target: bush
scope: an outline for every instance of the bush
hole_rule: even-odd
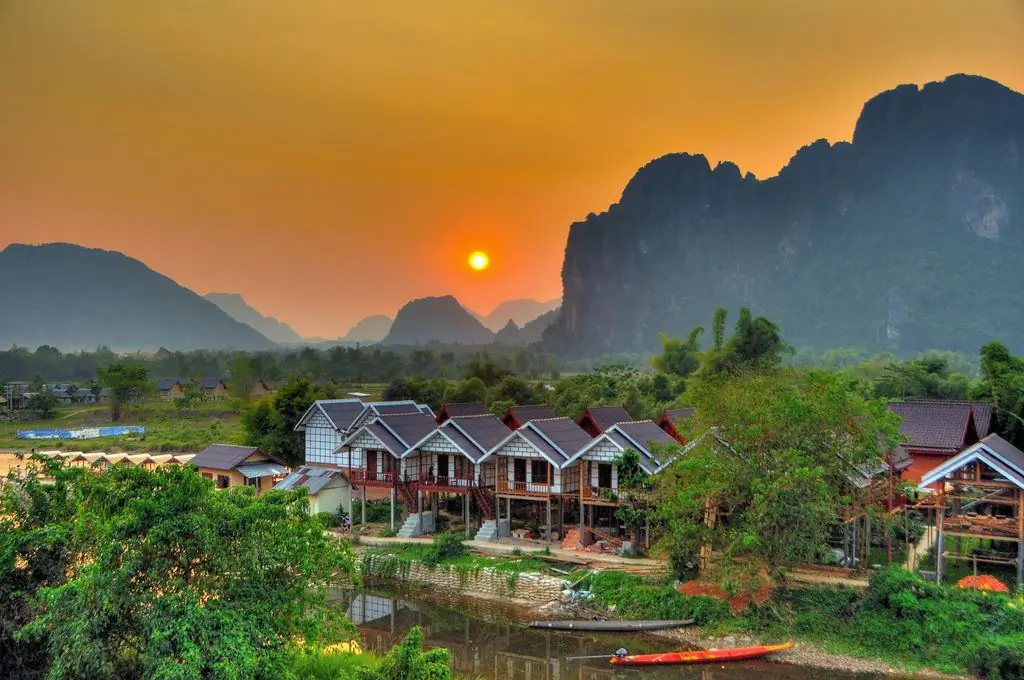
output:
[[[464,544],[464,536],[458,533],[446,532],[434,534],[432,549],[424,556],[424,562],[429,566],[434,566],[444,561],[450,560],[464,555],[466,551]]]
[[[366,523],[385,523],[390,522],[391,513],[390,506],[390,501],[385,500],[381,501],[368,501],[366,504]],[[362,518],[362,513],[361,509],[357,503],[356,499],[353,499],[353,523]],[[400,517],[404,512],[404,504],[400,503],[396,503],[396,517]]]
[[[584,587],[591,591],[597,604],[607,607],[615,606],[617,615],[624,619],[639,620],[651,619],[662,620],[679,620],[694,619],[699,626],[724,620],[729,617],[728,603],[704,596],[686,597],[671,586],[644,584],[638,577],[620,572],[600,572],[589,577]]]
[[[443,648],[435,648],[427,651],[423,650],[423,636],[420,627],[416,626],[409,632],[401,643],[386,654],[378,665],[356,669],[356,679],[361,680],[443,680],[450,680],[453,676],[449,665],[451,661],[451,652]]]

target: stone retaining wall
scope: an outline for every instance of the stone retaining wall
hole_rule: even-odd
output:
[[[427,587],[437,590],[443,590],[456,595],[506,600],[511,599],[537,606],[541,606],[558,602],[565,583],[561,578],[530,572],[513,574],[486,569],[461,574],[454,567],[442,565],[432,568],[418,562],[400,566],[393,575],[386,576],[373,574],[373,560],[380,560],[381,556],[364,556],[364,573],[367,581],[397,585],[403,584]]]

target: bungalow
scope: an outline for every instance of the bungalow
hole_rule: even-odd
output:
[[[52,388],[50,392],[58,404],[69,404],[73,402],[73,389],[69,386],[65,385]]]
[[[350,518],[352,514],[352,495],[348,479],[342,471],[335,469],[304,466],[293,472],[275,485],[273,490],[290,490],[305,487],[308,493],[311,515],[321,512],[336,513],[341,508]]]
[[[540,404],[538,405],[519,405],[511,406],[502,417],[502,421],[509,430],[517,430],[531,420],[556,418],[557,416],[552,407],[546,404]]]
[[[267,382],[261,379],[247,380],[245,384],[247,394],[254,399],[259,399],[273,392]]]
[[[212,400],[221,400],[227,397],[229,393],[228,385],[222,379],[216,378],[206,378],[201,381],[199,386],[205,399]]]
[[[218,489],[224,489],[242,486],[254,487],[259,495],[271,489],[276,481],[285,477],[289,473],[282,460],[257,448],[224,444],[213,444],[189,460],[188,464],[194,466],[203,477],[214,480]]]
[[[907,480],[916,483],[926,474],[991,432],[992,422],[992,405],[981,402],[955,401],[914,401],[889,403],[888,408],[902,418],[900,431],[906,440],[903,446],[913,461],[903,475]]]
[[[99,395],[88,388],[77,388],[71,395],[73,402],[78,403],[90,404],[99,402]]]
[[[182,398],[185,394],[186,388],[188,381],[183,381],[177,378],[160,379],[157,383],[157,390],[162,401],[171,401]]]
[[[992,434],[972,444],[928,472],[921,478],[919,490],[935,492],[928,499],[936,511],[937,543],[936,579],[941,582],[945,572],[946,559],[969,559],[962,555],[947,550],[945,540],[947,536],[973,538],[981,545],[987,540],[991,548],[980,555],[976,553],[970,557],[975,562],[1016,565],[1018,586],[1024,582],[1024,453],[998,435]],[[996,548],[1016,542],[1016,555]]]
[[[304,433],[305,445],[305,460],[307,464],[319,466],[339,466],[341,462],[338,452],[343,440],[364,423],[383,414],[426,412],[430,414],[430,408],[412,401],[372,402],[367,403],[358,398],[318,400],[307,410],[295,425],[294,430]]]
[[[658,427],[671,436],[679,442],[685,444],[685,437],[679,429],[683,423],[692,418],[694,412],[694,408],[690,407],[675,409],[666,409],[657,422]]]
[[[483,402],[466,402],[460,403],[443,404],[437,415],[436,421],[440,425],[450,418],[462,416],[466,416],[487,415],[491,412]]]
[[[625,408],[621,406],[609,406],[607,407],[594,407],[588,408],[577,422],[578,426],[587,432],[592,438],[596,437],[616,423],[633,421],[633,419]]]

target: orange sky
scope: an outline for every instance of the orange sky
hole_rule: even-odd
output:
[[[367,313],[393,313],[410,297],[451,293],[481,312],[510,297],[554,298],[560,294],[560,266],[569,223],[608,208],[639,165],[669,151],[701,152],[763,176],[775,174],[797,148],[817,138],[848,139],[864,99],[900,83],[936,80],[956,71],[985,75],[1024,92],[1024,2],[1020,0],[607,0],[484,2],[477,0],[214,0],[0,0],[0,244],[60,240],[125,251],[198,292],[241,292],[257,309],[285,320],[303,334],[336,337]],[[473,249],[489,252],[493,266],[485,273],[470,272],[465,258]]]

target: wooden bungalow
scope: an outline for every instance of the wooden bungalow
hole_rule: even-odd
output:
[[[294,431],[304,432],[305,448],[305,462],[310,465],[339,467],[342,463],[340,448],[343,440],[364,424],[377,417],[402,413],[426,412],[434,417],[428,406],[411,401],[365,402],[358,398],[347,398],[343,399],[321,400],[315,401],[294,426]]]
[[[437,414],[436,419],[438,424],[442,424],[451,417],[487,415],[491,412],[483,402],[465,402],[463,403],[457,403],[443,404]]]
[[[901,433],[907,440],[904,446],[913,461],[903,475],[907,481],[917,483],[926,474],[980,439],[990,433],[992,424],[992,405],[981,402],[955,401],[914,401],[889,403],[888,408],[902,418]]]
[[[400,461],[413,445],[422,440],[437,428],[434,416],[418,411],[379,416],[360,426],[343,440],[335,454],[339,467],[346,470],[350,484],[362,490],[364,503],[366,487],[390,489],[391,513],[391,528],[395,528],[395,513],[397,498],[399,494],[410,510],[419,508],[422,504],[413,478],[405,478],[400,469]]]
[[[623,406],[606,406],[604,407],[592,407],[587,409],[577,422],[578,426],[587,432],[592,438],[598,436],[613,425],[620,422],[628,422],[634,420]]]
[[[512,502],[532,501],[545,503],[547,521],[542,522],[542,527],[550,528],[552,501],[557,502],[559,525],[563,522],[565,502],[578,500],[580,478],[574,467],[579,463],[569,461],[593,438],[568,417],[555,419],[532,420],[506,436],[483,460],[487,461],[494,457],[496,479],[497,519],[500,525],[502,518],[511,519]],[[505,500],[505,513],[500,512],[501,499]]]
[[[690,407],[676,409],[666,409],[657,422],[657,426],[680,443],[685,445],[685,438],[679,428],[694,415],[694,408]]]
[[[204,399],[211,400],[224,400],[229,394],[228,384],[223,380],[219,378],[205,378],[200,382],[199,386],[203,394]]]
[[[255,447],[240,446],[224,444],[213,444],[189,460],[187,464],[195,467],[203,477],[214,480],[218,490],[244,486],[254,487],[259,495],[271,489],[278,480],[283,479],[289,472],[283,461],[275,456],[264,452]]]
[[[546,404],[540,404],[538,405],[519,405],[511,406],[502,417],[502,421],[509,430],[517,430],[531,420],[556,418],[557,416],[552,407]]]
[[[188,382],[177,378],[166,378],[157,381],[157,390],[161,400],[166,401],[172,401],[180,398],[184,396]]]
[[[970,559],[977,563],[1012,565],[1016,566],[1018,585],[1024,584],[1024,453],[998,435],[992,434],[973,444],[928,472],[921,478],[919,490],[932,492],[928,498],[930,505],[936,509],[937,540],[936,579],[941,582],[945,572],[946,559]],[[994,546],[1016,543],[1016,551],[978,549],[969,556],[947,552],[946,537],[965,537],[987,540]]]
[[[247,396],[254,399],[260,399],[272,393],[272,389],[266,381],[262,379],[247,380],[245,384]]]
[[[679,442],[651,420],[616,423],[592,440],[570,459],[570,464],[578,461],[581,511],[580,517],[579,542],[584,546],[589,544],[591,533],[616,542],[621,542],[618,536],[610,536],[597,530],[596,516],[612,514],[613,510],[602,511],[601,507],[610,508],[618,507],[622,502],[619,484],[619,470],[616,462],[628,449],[637,452],[639,468],[650,476],[656,474],[670,458],[653,450],[657,446],[669,446],[679,450]]]

